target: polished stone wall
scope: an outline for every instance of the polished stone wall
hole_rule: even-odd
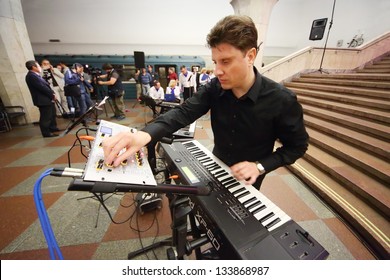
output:
[[[25,62],[34,58],[33,52],[24,19],[23,12],[20,0],[0,0],[0,87],[0,96],[3,102],[7,106],[11,106],[20,105],[24,107],[27,113],[28,122],[38,121],[39,115],[37,108],[33,106],[30,93],[25,82],[25,77],[27,70],[25,67]]]

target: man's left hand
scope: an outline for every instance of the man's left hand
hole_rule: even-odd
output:
[[[242,161],[230,167],[232,174],[236,179],[240,181],[244,181],[246,185],[252,185],[260,174],[260,172],[257,167],[255,162]]]

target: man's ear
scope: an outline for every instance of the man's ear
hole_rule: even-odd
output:
[[[256,48],[251,48],[247,53],[247,55],[249,63],[253,65],[257,54]]]

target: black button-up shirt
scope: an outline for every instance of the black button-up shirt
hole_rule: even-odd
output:
[[[215,144],[213,152],[216,156],[229,166],[242,161],[259,161],[267,173],[279,167],[293,163],[304,154],[307,149],[308,135],[304,127],[302,107],[298,102],[296,96],[292,91],[277,83],[263,76],[254,68],[256,77],[253,85],[247,93],[239,99],[235,97],[232,91],[222,89],[218,79],[214,79],[199,90],[181,106],[171,110],[158,118],[142,130],[148,132],[154,141],[172,133],[183,127],[187,126],[210,110],[211,122]],[[274,151],[274,145],[278,138],[283,145]]]

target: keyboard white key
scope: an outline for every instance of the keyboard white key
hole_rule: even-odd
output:
[[[187,142],[183,142],[183,144],[194,157],[209,171],[209,173],[216,177],[216,180],[220,182],[229,192],[235,196],[240,203],[244,207],[265,227],[270,231],[275,229],[292,219],[289,216],[263,194],[256,189],[251,185],[247,185],[242,182],[236,180],[232,175],[229,167],[216,157],[207,149],[196,140],[192,140]]]

